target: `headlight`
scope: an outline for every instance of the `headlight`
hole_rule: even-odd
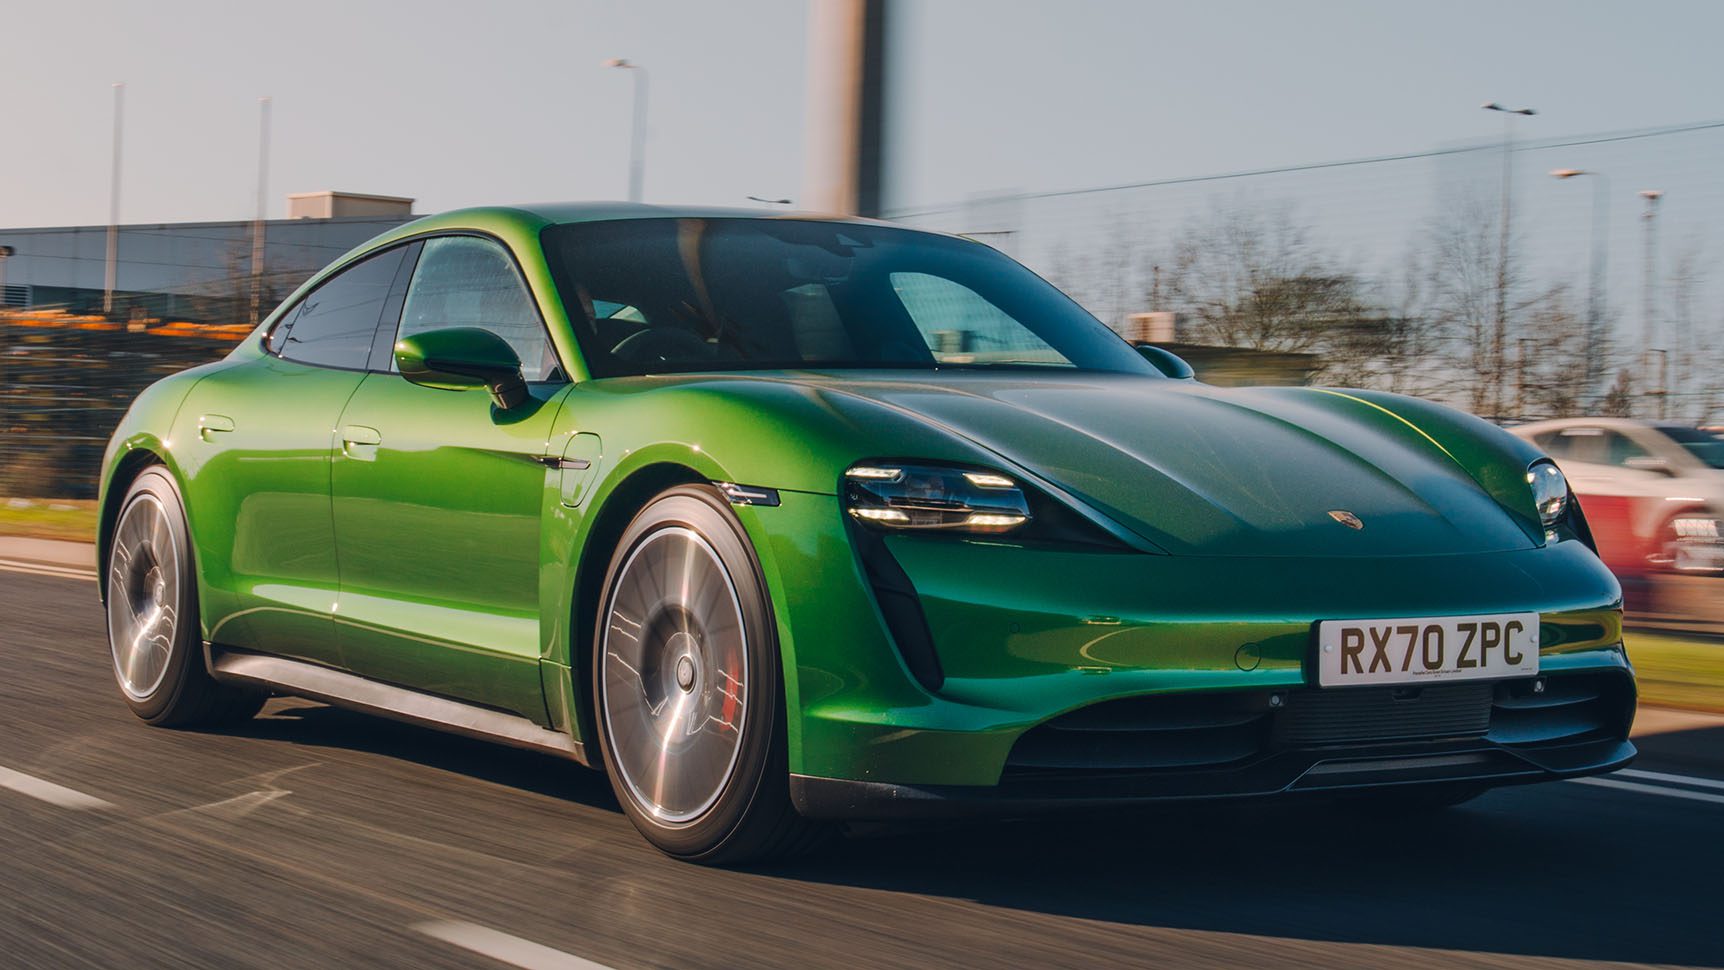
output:
[[[1545,461],[1532,464],[1527,473],[1527,480],[1532,490],[1534,501],[1544,528],[1551,529],[1561,522],[1568,511],[1570,490],[1565,477],[1555,464]]]
[[[1030,523],[1032,515],[1024,490],[1011,477],[984,469],[888,462],[873,462],[852,467],[845,472],[844,503],[849,514],[863,524],[890,530],[951,530],[969,533],[992,534],[1010,533]]]

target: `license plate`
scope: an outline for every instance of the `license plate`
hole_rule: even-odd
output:
[[[1531,676],[1539,670],[1539,615],[1532,612],[1494,615],[1322,621],[1318,625],[1318,685],[1338,686],[1468,680]]]

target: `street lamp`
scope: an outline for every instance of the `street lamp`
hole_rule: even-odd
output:
[[[1647,189],[1638,193],[1647,203],[1642,216],[1644,248],[1642,319],[1642,350],[1641,363],[1648,393],[1652,393],[1652,370],[1651,359],[1653,354],[1656,281],[1656,216],[1659,202],[1664,194],[1661,190]],[[1660,418],[1664,410],[1664,398],[1660,398]]]
[[[1499,417],[1502,409],[1502,380],[1504,373],[1507,326],[1511,227],[1513,122],[1517,116],[1526,117],[1537,113],[1531,108],[1507,108],[1495,102],[1488,102],[1480,106],[1484,110],[1502,113],[1505,119],[1503,145],[1503,164],[1501,218],[1495,322],[1492,346],[1492,410]]]
[[[1549,174],[1557,180],[1566,180],[1582,176],[1592,178],[1594,186],[1593,217],[1585,342],[1587,359],[1586,384],[1589,397],[1600,393],[1600,366],[1604,304],[1604,290],[1607,279],[1609,220],[1608,203],[1610,194],[1608,177],[1596,171],[1573,169],[1556,169]]]
[[[604,62],[606,67],[634,71],[634,113],[631,142],[629,185],[629,201],[639,203],[642,199],[642,189],[644,177],[644,144],[647,108],[647,72],[645,68],[624,58],[613,58]]]

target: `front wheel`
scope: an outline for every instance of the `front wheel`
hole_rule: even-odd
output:
[[[796,814],[789,800],[781,666],[771,609],[748,538],[718,491],[706,486],[680,486],[660,494],[637,515],[621,537],[608,572],[599,614],[592,676],[602,758],[616,795],[633,823],[650,842],[674,857],[705,863],[736,863],[792,852],[813,843],[816,827]]]
[[[203,657],[191,543],[179,492],[166,470],[158,466],[145,469],[132,482],[121,507],[108,552],[104,579],[110,649],[117,686],[135,714],[150,724],[162,726],[212,726],[251,718],[263,705],[267,695],[216,683],[208,672]]]

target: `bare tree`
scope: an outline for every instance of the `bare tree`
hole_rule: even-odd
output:
[[[1684,420],[1701,421],[1712,398],[1719,396],[1720,378],[1716,362],[1705,360],[1710,354],[1702,352],[1707,345],[1697,330],[1700,325],[1698,291],[1705,281],[1700,243],[1691,239],[1678,254],[1670,278],[1670,318],[1673,330],[1668,351],[1668,369],[1667,392],[1672,416]]]
[[[1335,383],[1426,397],[1440,397],[1453,379],[1439,357],[1443,348],[1442,333],[1425,311],[1427,282],[1419,253],[1409,250],[1399,271],[1376,289],[1367,303],[1374,310],[1356,317],[1351,325],[1331,333],[1323,378]]]
[[[1576,301],[1569,285],[1558,285],[1540,296],[1525,316],[1525,328],[1517,342],[1514,370],[1516,417],[1526,418],[1570,416],[1584,413],[1588,404],[1586,399],[1589,350],[1586,339],[1586,322],[1584,306]]]
[[[1449,353],[1445,355],[1453,368],[1465,407],[1477,414],[1485,410],[1494,381],[1498,380],[1492,351],[1497,275],[1498,244],[1495,211],[1475,197],[1466,197],[1447,207],[1426,229],[1428,313],[1433,324],[1446,335]]]
[[[1176,242],[1161,287],[1171,301],[1192,318],[1198,339],[1217,345],[1278,352],[1311,352],[1319,349],[1336,328],[1350,325],[1365,313],[1359,277],[1338,267],[1310,241],[1308,232],[1293,219],[1289,206],[1266,209],[1237,206],[1214,210],[1206,221],[1187,227]]]

